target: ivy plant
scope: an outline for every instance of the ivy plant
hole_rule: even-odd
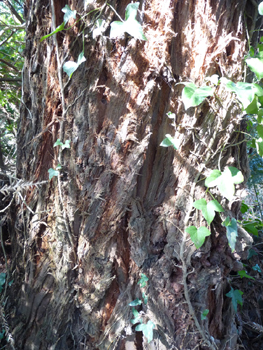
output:
[[[237,229],[237,222],[235,218],[230,219],[228,216],[223,222],[222,224],[225,228],[226,226],[226,234],[230,248],[231,248],[232,252],[235,250],[235,246],[238,233]]]
[[[201,320],[203,320],[207,319],[207,314],[208,316],[209,311],[210,310],[206,309],[201,313]]]
[[[226,167],[223,173],[222,174],[220,170],[214,169],[210,175],[206,180],[205,182],[205,186],[210,188],[211,187],[217,186],[221,194],[225,197],[230,201],[233,197],[235,193],[235,184],[239,184],[243,182],[245,180],[241,171],[234,167]]]
[[[65,27],[68,21],[72,18],[76,19],[76,14],[77,14],[76,10],[74,10],[72,11],[69,6],[70,5],[65,5],[65,6],[62,10],[63,13],[64,11],[64,15],[62,24],[60,25],[51,33],[42,37],[41,36],[40,42],[61,31],[64,30]]]
[[[183,83],[185,86],[182,93],[182,100],[184,104],[186,110],[191,107],[195,107],[201,104],[208,96],[212,96],[213,94],[213,89],[209,86],[205,86],[197,87],[194,83],[190,82],[186,82],[188,83]]]
[[[231,298],[233,307],[235,312],[237,313],[237,304],[241,305],[242,307],[243,303],[242,297],[243,293],[243,292],[237,289],[238,290],[234,290],[231,286],[231,290],[225,295],[230,298]]]
[[[68,61],[63,65],[63,69],[66,74],[71,78],[73,74],[78,68],[82,63],[86,61],[86,58],[84,56],[84,51],[79,54],[77,62],[72,61]]]
[[[127,5],[125,13],[125,21],[115,21],[111,23],[110,38],[118,38],[123,36],[125,32],[129,34],[136,39],[142,40],[146,41],[147,40],[146,36],[145,36],[141,25],[136,19],[138,9],[139,5],[139,1],[135,3],[131,3]]]
[[[146,294],[143,290],[141,290],[143,299],[143,302],[142,300],[138,298],[129,303],[129,304],[132,308],[133,319],[131,319],[131,323],[134,325],[138,324],[135,328],[135,331],[142,331],[144,336],[148,339],[148,343],[152,341],[153,337],[153,330],[155,326],[155,324],[150,320],[147,321],[147,323],[143,322],[143,313],[141,310],[140,312],[135,309],[136,306],[141,306],[144,301],[145,306],[147,304],[148,298]],[[148,278],[145,274],[141,274],[141,276],[138,282],[138,286],[139,285],[141,289],[147,287]]]
[[[195,208],[201,210],[204,217],[209,225],[210,225],[213,220],[215,216],[215,212],[223,212],[224,210],[217,200],[213,200],[208,203],[207,203],[205,199],[202,198],[202,199],[195,201],[193,205]]]
[[[195,226],[190,226],[185,229],[188,234],[189,232],[190,237],[194,244],[197,249],[201,247],[204,243],[206,237],[211,235],[211,233],[207,228],[203,226],[197,229]]]

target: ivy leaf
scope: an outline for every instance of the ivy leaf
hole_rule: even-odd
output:
[[[221,78],[221,81],[229,91],[234,92],[236,93],[237,97],[242,104],[244,109],[245,109],[253,102],[255,95],[259,96],[263,96],[263,89],[257,84],[253,83],[239,82],[236,84],[233,82],[225,78]]]
[[[142,331],[144,336],[147,338],[148,342],[148,343],[152,341],[153,337],[153,330],[155,326],[155,324],[150,320],[146,323],[148,324],[142,324],[142,323],[136,326],[135,330],[138,331]]]
[[[64,21],[61,25],[56,28],[53,32],[42,37],[41,36],[40,42],[41,42],[46,39],[55,34],[63,30],[65,26],[65,25]]]
[[[92,32],[92,36],[94,40],[97,36],[99,36],[103,34],[105,30],[104,26],[105,24],[105,20],[101,19],[98,19],[95,23],[96,27]]]
[[[139,281],[138,280],[138,284],[140,285],[141,288],[147,287],[146,286],[148,280],[148,278],[145,274],[141,274],[141,277]]]
[[[261,138],[259,138],[255,140],[257,153],[259,154],[259,156],[263,157],[263,138],[259,137]]]
[[[206,309],[202,312],[201,316],[201,320],[205,320],[207,317],[206,316],[208,315],[209,311],[210,310]]]
[[[137,3],[131,3],[127,5],[125,12],[125,19],[126,21],[130,19],[135,20],[136,18],[137,13],[139,5],[139,2],[135,2]]]
[[[178,141],[177,141],[169,134],[165,134],[166,138],[161,142],[160,146],[165,147],[173,146],[175,150],[177,150],[179,146],[178,145]]]
[[[86,61],[86,59],[84,55],[84,51],[82,51],[79,55],[78,57],[77,64],[78,66],[82,65],[80,64]]]
[[[142,301],[141,300],[137,298],[138,299],[136,299],[128,304],[130,305],[128,306],[137,306],[142,304]]]
[[[51,36],[63,30],[64,30],[65,26],[70,18],[76,18],[76,10],[72,11],[68,5],[67,5],[61,10],[65,13],[63,19],[63,23],[60,25],[51,33],[42,37],[41,36],[40,42],[41,42]]]
[[[78,58],[77,62],[71,61],[66,62],[63,66],[64,73],[65,71],[69,77],[70,78],[71,78],[73,74],[81,64],[82,63],[86,61],[86,58],[84,56],[84,52],[81,52],[78,57]]]
[[[212,187],[217,186],[221,194],[225,197],[230,201],[233,197],[235,192],[235,184],[238,184],[244,181],[244,179],[242,173],[237,168],[233,167],[226,167],[223,173],[222,173],[218,170],[213,170],[210,176],[206,179],[205,184],[205,186],[210,187]]]
[[[49,169],[48,170],[49,176],[49,180],[50,180],[55,176],[59,176],[59,171],[57,170],[53,170],[55,169],[51,168]]]
[[[64,144],[62,144],[61,148],[62,146],[62,150],[64,150],[66,148],[70,149],[70,140],[66,140]]]
[[[125,32],[124,22],[119,21],[115,21],[110,24],[111,28],[110,33],[110,38],[114,38],[121,37]]]
[[[145,306],[146,305],[148,301],[148,296],[143,292],[142,291],[142,295]]]
[[[182,93],[182,100],[184,104],[186,110],[191,107],[193,107],[197,106],[202,103],[205,99],[206,97],[214,95],[213,94],[213,90],[211,87],[205,86],[201,87],[197,87],[194,83],[185,83],[184,82],[185,86]]]
[[[211,201],[207,204],[206,200],[205,199],[201,199],[196,201],[195,201],[193,205],[195,208],[201,210],[204,217],[209,225],[210,225],[213,220],[215,216],[215,211],[219,212],[223,212],[224,211],[222,207],[217,200],[213,200]]]
[[[139,5],[139,2],[135,2],[137,3],[132,3],[127,5],[125,13],[125,21],[121,22],[122,21],[115,21],[111,23],[111,25],[110,38],[114,38],[121,37],[126,32],[132,36],[137,39],[146,41],[147,39],[143,32],[142,26],[140,24],[136,19],[136,17]]]
[[[143,29],[139,22],[136,20],[130,19],[125,22],[125,32],[126,32],[136,39],[147,41],[147,39],[143,32]]]
[[[263,2],[261,2],[258,6],[258,11],[260,15],[263,15]]]
[[[65,24],[67,23],[70,18],[72,18],[76,19],[76,12],[77,14],[76,10],[72,11],[69,6],[70,5],[65,5],[65,6],[62,10],[63,13],[64,11],[64,15],[63,20]]]
[[[2,272],[1,274],[0,272],[0,294],[2,292],[4,284],[5,284],[6,278],[6,273]]]
[[[246,278],[255,280],[256,279],[251,276],[247,275],[246,271],[244,270],[240,270],[242,271],[238,271],[239,276],[242,278],[246,277]]]
[[[61,139],[56,139],[58,140],[54,143],[53,147],[60,146],[64,145],[63,144],[60,140]]]
[[[231,287],[230,293],[229,291],[226,295],[226,296],[232,299],[232,302],[235,312],[237,312],[237,304],[243,305],[243,302],[242,298],[243,292],[239,290],[235,290]]]
[[[206,227],[201,227],[198,229],[194,226],[190,226],[185,229],[188,234],[190,235],[191,239],[195,245],[195,246],[197,249],[201,247],[204,243],[206,237],[212,234],[211,233]]]
[[[246,259],[251,259],[251,257],[256,256],[259,254],[254,250],[252,249],[249,250],[248,258]]]
[[[63,66],[63,69],[66,74],[70,77],[68,78],[71,78],[73,74],[77,69],[78,68],[78,64],[76,62],[72,61],[70,61],[66,62]]]
[[[261,269],[258,264],[254,265],[252,268],[253,270],[258,272],[261,273]]]
[[[140,323],[142,322],[139,312],[135,309],[133,307],[132,311],[134,316],[134,319],[131,319],[131,323],[133,324]]]
[[[259,80],[261,80],[263,77],[263,60],[260,58],[248,58],[244,61],[246,61],[246,63],[252,72],[254,72]]]
[[[236,239],[238,234],[237,229],[237,224],[236,219],[232,218],[231,221],[229,217],[227,217],[222,224],[226,229],[227,233],[226,234],[230,248],[231,248],[232,252],[235,250]]]
[[[208,187],[212,187],[216,186],[218,181],[217,179],[222,175],[221,171],[220,171],[216,169],[214,169],[209,176],[209,177],[206,178],[205,182],[205,186]]]
[[[1,333],[0,331],[0,339],[1,341],[4,337],[5,331],[3,328]]]

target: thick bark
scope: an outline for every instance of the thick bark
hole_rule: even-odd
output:
[[[118,40],[111,40],[106,36],[92,39],[91,30],[94,17],[85,17],[85,52],[86,62],[79,67],[67,85],[68,77],[63,73],[65,108],[59,83],[55,39],[51,37],[40,44],[40,38],[51,30],[51,6],[48,1],[30,0],[27,4],[27,36],[23,82],[24,93],[19,130],[17,175],[24,181],[22,192],[24,199],[12,213],[12,268],[14,283],[11,288],[8,307],[12,312],[9,322],[17,349],[154,349],[215,349],[215,344],[222,349],[236,349],[237,335],[233,312],[229,298],[224,297],[229,288],[227,277],[230,272],[237,269],[242,250],[240,243],[235,256],[231,253],[219,215],[211,226],[212,234],[197,252],[184,232],[185,227],[192,224],[198,226],[205,225],[200,215],[192,217],[192,200],[205,196],[204,179],[212,169],[229,165],[237,167],[247,177],[247,164],[240,107],[230,94],[218,86],[215,97],[208,98],[200,107],[185,111],[181,99],[182,85],[174,84],[191,80],[200,85],[206,76],[217,74],[238,81],[242,79],[242,60],[246,46],[246,35],[243,20],[246,1],[235,0],[141,1],[141,18],[148,41],[144,42],[128,37]],[[148,276],[148,304],[142,308],[146,311],[145,320],[150,319],[155,323],[154,340],[149,345],[140,332],[136,332],[129,321],[132,317],[130,302],[141,297],[138,281],[142,272]],[[60,62],[67,58],[76,61],[82,49],[82,20],[74,28],[57,35]],[[159,146],[165,134],[173,132],[166,114],[169,110],[176,114],[176,136],[181,146],[177,152]],[[93,8],[103,7],[104,1],[93,2],[85,12],[82,1],[69,1],[70,7],[82,14]],[[239,210],[239,202],[222,201],[226,214],[237,218]],[[65,0],[55,1],[56,26],[62,23]],[[48,181],[48,169],[56,167],[60,161],[62,165],[61,178]],[[71,141],[71,147],[61,153],[53,145],[58,138]],[[129,0],[111,3],[122,18]],[[116,16],[106,5],[101,14],[109,24]],[[201,321],[200,316],[203,309],[210,309],[207,320]],[[45,181],[41,186],[26,184]],[[109,36],[109,26],[105,34]],[[237,194],[243,189],[240,185]]]

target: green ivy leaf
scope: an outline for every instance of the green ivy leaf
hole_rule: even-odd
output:
[[[138,299],[136,299],[128,304],[130,305],[128,306],[137,306],[142,304],[142,301],[141,300],[137,298]]]
[[[197,106],[202,103],[205,99],[206,97],[214,95],[213,94],[213,90],[211,87],[205,86],[201,87],[197,87],[194,83],[185,83],[184,82],[185,86],[182,93],[182,100],[184,104],[186,110],[191,107],[193,107]]]
[[[235,250],[236,239],[238,234],[237,229],[237,224],[236,219],[232,218],[231,221],[229,217],[228,216],[222,224],[226,229],[227,233],[226,234],[230,248],[231,248],[232,252]]]
[[[245,278],[256,280],[251,276],[247,275],[246,271],[244,270],[240,270],[242,271],[238,271],[239,276],[242,278],[246,277]]]
[[[155,326],[155,324],[150,320],[146,323],[148,324],[142,324],[142,323],[136,326],[135,330],[138,331],[142,331],[144,336],[147,338],[148,342],[148,343],[152,341],[153,337],[153,330]]]
[[[137,3],[131,3],[127,5],[125,12],[125,19],[126,21],[130,19],[131,19],[135,20],[136,18],[139,5],[139,2],[135,2]]]
[[[42,37],[41,36],[40,42],[41,42],[51,36],[63,30],[64,30],[65,26],[70,18],[76,18],[76,10],[72,11],[68,5],[67,5],[61,10],[65,13],[63,19],[63,23],[60,25],[51,33]]]
[[[142,322],[139,312],[135,309],[133,307],[132,311],[134,316],[134,319],[131,319],[131,323],[133,324],[140,323]]]
[[[231,287],[230,293],[229,291],[226,295],[226,296],[232,299],[232,302],[235,312],[237,312],[237,304],[243,305],[243,302],[242,298],[243,292],[239,290],[235,290]]]
[[[48,170],[49,176],[49,180],[50,180],[55,176],[59,176],[59,171],[57,170],[53,170],[55,169],[51,168],[49,169]]]
[[[218,169],[214,169],[209,176],[209,177],[206,178],[205,182],[205,186],[208,187],[213,187],[217,185],[218,181],[217,179],[222,175],[221,171],[217,170]]]
[[[259,254],[254,250],[252,249],[249,250],[248,258],[246,259],[251,259],[251,257],[256,256]]]
[[[185,229],[185,231],[190,234],[191,239],[195,245],[195,246],[197,249],[201,247],[204,243],[206,237],[212,234],[211,233],[206,227],[201,227],[198,229],[194,226],[190,226]]]
[[[76,12],[77,14],[76,10],[72,11],[69,6],[70,5],[64,5],[66,6],[62,9],[62,13],[63,11],[64,13],[63,21],[65,24],[66,25],[69,19],[72,18],[76,19]]]
[[[142,295],[145,306],[146,305],[148,301],[148,296],[143,292],[142,291]]]
[[[63,69],[66,74],[70,77],[68,78],[71,78],[73,74],[77,69],[78,68],[78,64],[76,62],[72,61],[70,61],[66,62],[63,66]]]
[[[205,199],[201,199],[196,201],[195,201],[193,205],[195,208],[201,210],[204,217],[209,225],[210,225],[213,220],[215,216],[215,211],[219,212],[223,212],[224,211],[222,207],[217,200],[213,200],[211,201],[207,204],[206,200]]]
[[[259,137],[261,138],[259,138],[255,140],[257,153],[259,154],[259,156],[263,157],[263,138]]]
[[[82,51],[79,55],[78,57],[77,64],[79,67],[84,61],[85,63],[86,59],[84,55],[84,51]]]
[[[178,141],[177,141],[169,134],[165,134],[166,138],[161,142],[160,146],[165,147],[173,146],[175,150],[177,150],[179,146],[178,145]]]
[[[258,11],[260,15],[263,15],[263,2],[261,2],[258,6]]]
[[[259,80],[261,80],[263,77],[263,60],[260,58],[248,58],[244,61],[246,61],[246,63],[252,72],[254,72]]]
[[[212,187],[217,186],[221,194],[225,197],[230,201],[233,197],[235,192],[235,184],[238,184],[244,181],[244,179],[242,173],[237,168],[233,167],[226,167],[223,173],[222,173],[218,170],[213,170],[210,176],[206,179],[205,184],[205,186],[210,187]]]
[[[208,308],[207,310],[206,308],[201,314],[201,320],[205,320],[206,319],[209,312]]]
[[[115,21],[110,24],[111,28],[110,33],[110,38],[115,38],[120,37],[125,33],[125,29],[124,22],[119,21]]]
[[[139,281],[138,280],[138,284],[140,285],[141,288],[147,287],[146,286],[148,280],[148,278],[145,274],[141,274],[141,277]]]
[[[132,3],[127,5],[125,13],[125,21],[121,22],[122,21],[115,21],[111,23],[110,39],[111,38],[115,38],[120,37],[126,32],[132,36],[137,39],[146,41],[147,39],[143,32],[142,25],[141,27],[140,23],[135,19],[136,17],[139,5],[139,2],[135,2],[137,3]]]
[[[56,139],[58,140],[54,143],[53,147],[60,146],[64,145],[63,144],[60,140],[61,139]]]
[[[104,33],[105,29],[105,20],[101,19],[97,19],[99,20],[96,20],[95,24],[96,28],[92,31],[92,36],[94,40],[97,36],[103,35],[102,34]]]
[[[55,34],[63,30],[65,26],[65,23],[64,22],[59,26],[51,33],[42,37],[41,36],[40,42],[41,42],[46,39]]]
[[[253,270],[258,272],[261,273],[261,269],[258,264],[254,265],[252,268]]]
[[[2,340],[3,339],[5,334],[5,330],[3,328],[1,333],[0,331],[0,340]]]
[[[71,78],[73,74],[81,64],[82,63],[86,61],[86,58],[84,56],[84,52],[81,52],[78,57],[78,58],[77,62],[71,61],[66,62],[63,66],[63,69],[66,74]]]
[[[66,148],[70,149],[70,140],[66,140],[64,144],[60,147],[62,147],[62,151],[63,150]]]
[[[233,82],[225,78],[221,78],[221,81],[229,91],[234,92],[236,93],[237,97],[240,101],[242,104],[244,109],[245,109],[253,102],[255,95],[259,96],[263,96],[263,90],[258,84],[252,83],[239,82],[236,84]]]
[[[0,294],[2,292],[4,284],[5,284],[6,278],[6,273],[2,273],[4,272],[0,273]]]

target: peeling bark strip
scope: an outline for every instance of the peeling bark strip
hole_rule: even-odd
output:
[[[21,179],[34,182],[48,179],[48,168],[57,168],[59,153],[53,145],[61,133],[61,122],[64,117],[64,140],[71,140],[71,148],[63,151],[61,155],[62,168],[60,182],[55,178],[39,190],[35,189],[24,193],[26,202],[35,214],[28,211],[23,205],[17,206],[13,220],[14,230],[12,234],[14,284],[11,289],[8,307],[13,316],[8,321],[11,327],[16,349],[90,349],[109,350],[156,349],[208,349],[226,345],[231,349],[236,349],[236,331],[233,321],[234,317],[225,297],[228,275],[235,267],[235,257],[231,253],[218,215],[211,226],[212,234],[197,252],[187,238],[181,249],[185,225],[192,224],[201,225],[202,217],[191,218],[192,200],[204,197],[203,179],[213,169],[227,165],[235,166],[247,176],[247,162],[239,107],[229,94],[218,86],[216,96],[209,98],[199,107],[185,112],[181,100],[182,86],[174,83],[192,80],[200,85],[206,76],[217,74],[237,81],[241,79],[242,64],[246,43],[243,16],[246,0],[221,1],[213,0],[167,1],[151,0],[141,1],[139,17],[148,41],[141,42],[130,37],[109,41],[109,25],[116,17],[107,5],[99,15],[109,24],[104,36],[93,39],[91,33],[96,13],[79,22],[69,30],[57,34],[59,61],[77,59],[83,45],[81,32],[84,27],[85,38],[84,47],[86,60],[73,75],[71,80],[63,73],[64,92],[59,84],[55,40],[51,37],[41,43],[39,38],[51,32],[51,7],[49,1],[29,0],[26,5],[27,29],[24,75],[24,93],[19,130],[17,172]],[[130,321],[132,314],[129,302],[141,296],[138,281],[142,272],[149,278],[148,305],[141,308],[146,312],[145,321],[152,320],[155,325],[153,342],[149,344],[140,332],[136,332]],[[159,146],[166,133],[172,131],[166,114],[169,110],[176,114],[176,137],[180,142],[180,150],[175,152]],[[82,1],[71,0],[68,5],[82,16],[92,10],[103,6],[104,1],[94,1],[84,6]],[[57,27],[63,20],[62,9],[67,1],[53,1]],[[112,1],[111,5],[123,19],[128,1]],[[239,211],[239,204],[225,202],[223,208],[235,217]],[[206,307],[209,311],[207,320],[200,322],[201,313]],[[65,96],[66,114],[62,103],[62,92]],[[195,188],[191,187],[200,171]],[[201,328],[201,333],[196,330],[197,322]]]

